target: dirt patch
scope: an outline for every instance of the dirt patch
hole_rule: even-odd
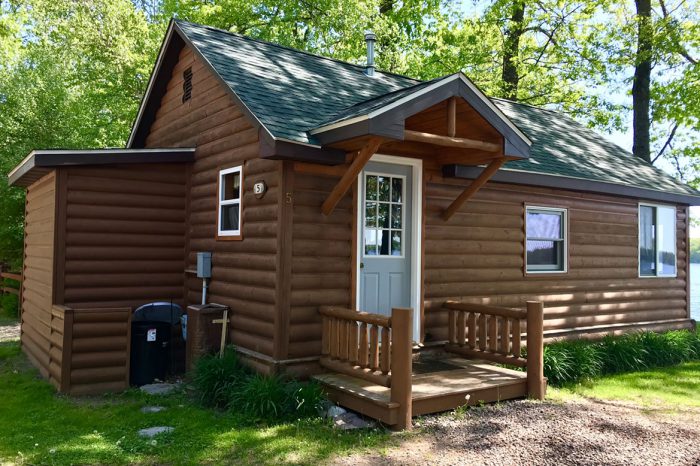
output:
[[[0,341],[4,341],[15,340],[19,339],[20,335],[20,326],[19,322],[0,323]]]
[[[659,465],[700,465],[700,411],[685,411],[673,414],[642,410],[638,407],[605,403],[582,399],[563,403],[518,401],[468,410],[462,415],[427,416],[417,422],[422,432],[401,442],[399,446],[377,455],[356,455],[334,459],[333,465],[392,465],[396,464],[475,465],[528,464],[549,465],[561,464],[582,465],[622,464],[626,466],[654,464]]]

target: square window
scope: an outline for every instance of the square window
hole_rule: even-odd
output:
[[[242,167],[240,166],[219,171],[218,203],[217,207],[218,211],[218,218],[217,237],[235,237],[240,236],[241,216],[242,180]]]
[[[531,273],[565,272],[567,267],[566,260],[567,241],[566,236],[566,209],[561,209],[538,207],[526,207],[526,272]]]

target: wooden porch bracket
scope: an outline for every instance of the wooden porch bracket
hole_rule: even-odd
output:
[[[446,136],[423,132],[408,130],[404,130],[404,141],[410,141],[424,143],[445,147],[451,147],[463,149],[476,149],[488,152],[498,152],[502,149],[502,145],[495,143],[472,139]]]
[[[340,180],[329,194],[322,206],[322,213],[327,216],[331,214],[341,199],[348,191],[359,174],[370,159],[377,151],[383,140],[381,137],[372,137],[365,146],[360,149],[350,166],[345,172]]]
[[[443,219],[446,221],[450,219],[458,209],[482,187],[497,171],[506,161],[506,159],[502,157],[491,162],[482,172],[445,210],[442,215]]]

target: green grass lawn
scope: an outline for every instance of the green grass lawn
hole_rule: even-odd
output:
[[[552,388],[552,396],[578,395],[591,398],[617,400],[633,402],[646,407],[658,407],[664,409],[689,408],[700,408],[700,361],[686,363],[676,366],[631,373],[620,374],[602,377],[593,381],[557,390]]]
[[[61,396],[30,367],[15,341],[0,343],[0,463],[39,464],[125,464],[130,463],[209,464],[314,464],[337,453],[381,447],[390,443],[389,435],[383,430],[345,432],[337,431],[321,420],[270,426],[256,426],[231,414],[219,413],[196,406],[183,394],[164,397],[146,395],[134,389],[118,395],[72,399]],[[173,426],[175,431],[149,440],[138,438],[137,430],[153,426]],[[141,413],[140,408],[147,405],[157,405],[167,407],[165,412],[147,414]]]

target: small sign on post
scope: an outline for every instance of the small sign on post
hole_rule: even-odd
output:
[[[216,319],[211,322],[217,324],[222,324],[221,339],[220,346],[219,357],[223,357],[226,342],[226,338],[228,323],[228,307],[223,312],[223,319]]]

